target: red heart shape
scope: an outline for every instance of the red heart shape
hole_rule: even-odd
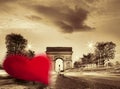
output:
[[[51,66],[51,62],[49,58],[48,59],[47,55],[43,55],[37,56],[31,59],[30,59],[27,57],[19,55],[10,55],[4,60],[3,65],[3,66],[6,72],[12,76],[16,78],[25,80],[36,81],[41,82],[48,85],[49,83],[50,72]]]

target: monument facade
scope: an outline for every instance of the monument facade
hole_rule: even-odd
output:
[[[72,52],[72,47],[47,47],[46,50],[46,54],[51,58],[52,62],[52,69],[57,72],[66,70],[67,69],[72,68],[72,56],[73,50]]]

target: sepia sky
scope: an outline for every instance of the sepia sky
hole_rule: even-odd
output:
[[[19,33],[25,37],[28,41],[28,42],[31,46],[31,50],[34,50],[37,54],[45,52],[46,47],[50,46],[51,47],[56,47],[60,46],[61,47],[73,47],[73,61],[74,61],[80,58],[83,54],[87,54],[89,52],[93,52],[94,47],[89,46],[93,44],[93,46],[96,42],[107,41],[112,41],[117,44],[116,51],[116,55],[115,59],[120,61],[120,7],[120,0],[0,0],[0,60],[1,62],[4,58],[6,50],[5,43],[5,38],[6,34],[13,33]]]

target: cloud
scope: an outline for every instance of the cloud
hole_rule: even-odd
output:
[[[3,12],[8,13],[8,14],[13,11],[13,9],[15,8],[16,5],[16,2],[17,0],[0,0],[0,12],[2,14]],[[15,5],[15,6],[14,6]],[[14,7],[14,8],[13,7]]]
[[[18,0],[0,0],[0,4],[10,2],[16,1]]]
[[[66,33],[70,33],[78,31],[89,31],[93,29],[92,27],[86,25],[85,22],[86,21],[89,14],[89,11],[86,10],[82,8],[76,6],[73,8],[71,8],[68,6],[56,7],[58,6],[54,7],[56,6],[50,6],[36,5],[35,7],[34,5],[34,10],[36,10],[38,14],[39,12],[40,16],[41,14],[51,21],[54,25],[59,27],[60,28],[62,32]]]
[[[22,1],[16,0],[0,0],[0,2],[1,2],[7,5],[3,5],[0,12],[3,12],[14,15],[15,14],[16,16],[20,16],[20,18],[24,18],[23,19],[28,21],[28,19],[35,22],[35,21],[39,23],[43,23],[48,25],[51,26],[51,25],[57,27],[58,30],[64,33],[68,33],[84,31],[89,31],[93,30],[93,26],[92,28],[89,24],[86,24],[86,20],[87,21],[89,16],[92,11],[91,11],[95,5],[92,4],[97,1],[93,0],[61,0],[62,1],[57,0],[53,0],[49,1],[45,0],[32,0],[26,1],[20,0]]]
[[[29,21],[29,20],[33,21],[34,24],[35,20],[39,25],[41,23],[46,24],[50,26],[56,27],[58,27],[53,29],[60,29],[58,30],[64,33],[68,33],[84,31],[90,31],[94,29],[89,23],[91,23],[89,18],[93,18],[91,19],[95,21],[96,24],[96,20],[94,20],[97,16],[99,19],[99,15],[103,14],[104,15],[108,17],[107,15],[109,15],[115,12],[112,12],[116,10],[116,13],[118,13],[118,10],[113,8],[118,8],[118,5],[115,4],[118,4],[119,0],[112,1],[112,0],[109,1],[109,7],[110,7],[109,10],[105,8],[108,8],[108,6],[105,4],[108,4],[107,1],[103,0],[60,0],[62,1],[56,0],[49,0],[51,1],[45,0],[29,0],[29,3],[28,1],[20,0],[0,0],[0,13],[2,14],[3,11],[3,16],[5,16],[5,15],[10,18],[11,18],[11,16],[8,15],[13,15],[15,16],[12,16],[18,18],[23,19]],[[92,25],[95,27],[93,24]],[[5,14],[9,14],[7,15]],[[88,24],[87,22],[88,20]],[[111,3],[112,2],[114,3]]]
[[[39,16],[33,15],[29,15],[31,16],[26,16],[27,19],[34,21],[39,21],[43,19]]]

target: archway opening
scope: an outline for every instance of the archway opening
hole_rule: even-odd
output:
[[[55,71],[58,72],[62,71],[63,69],[63,60],[61,59],[57,59],[55,62]]]

